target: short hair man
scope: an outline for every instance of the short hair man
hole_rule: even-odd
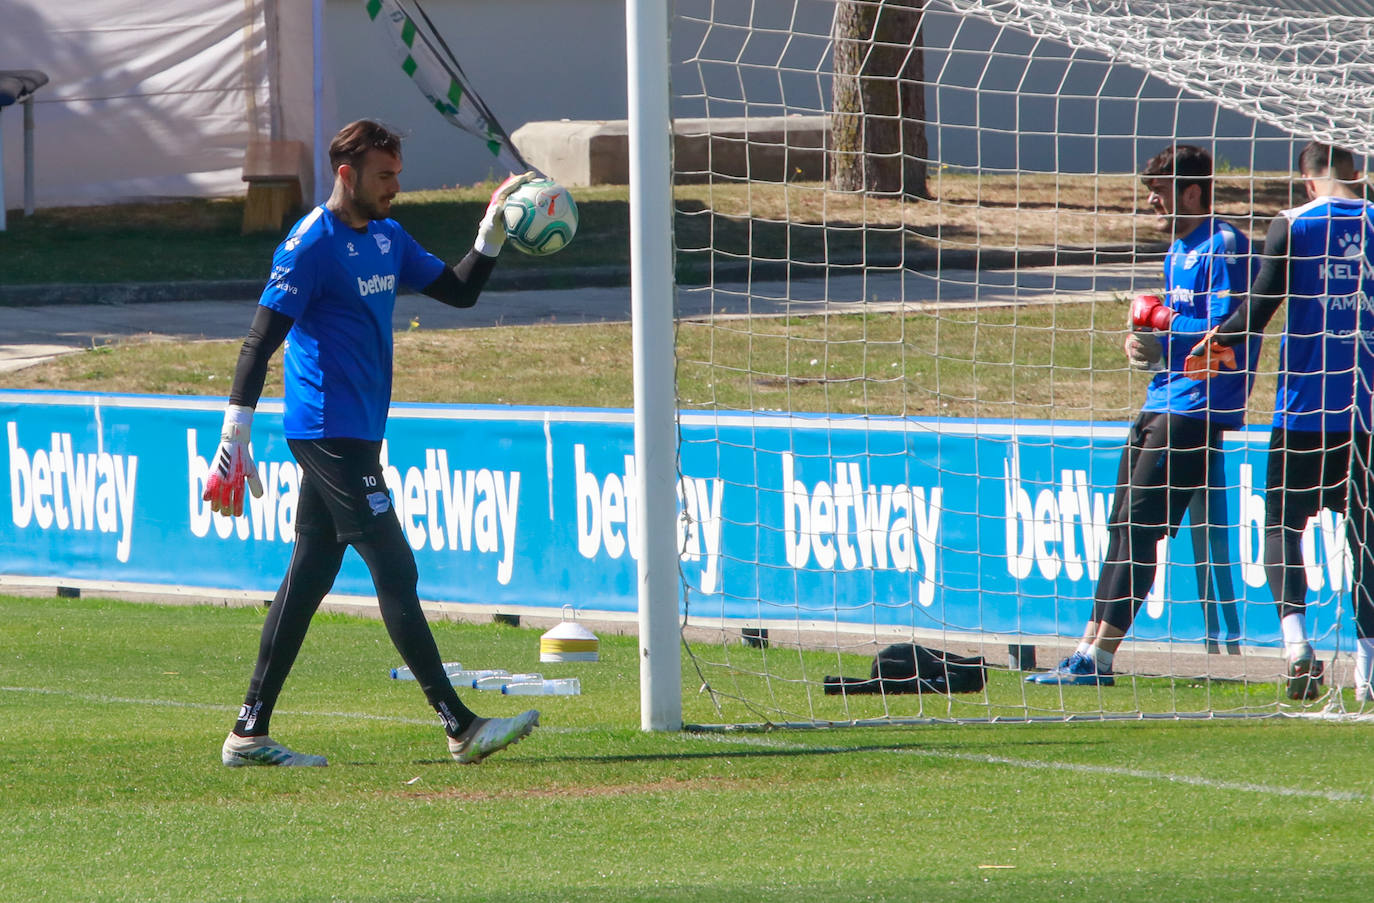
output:
[[[1194,366],[1202,379],[1221,371],[1217,354],[1262,332],[1284,301],[1288,303],[1266,476],[1265,569],[1270,590],[1277,604],[1288,667],[1286,692],[1290,699],[1310,699],[1319,695],[1324,669],[1311,647],[1305,617],[1307,587],[1300,541],[1308,520],[1323,507],[1342,512],[1348,506],[1347,535],[1354,557],[1352,602],[1357,626],[1356,695],[1360,700],[1371,700],[1370,675],[1374,659],[1374,518],[1370,501],[1371,380],[1374,376],[1374,316],[1369,298],[1374,297],[1374,205],[1365,200],[1361,176],[1349,151],[1313,140],[1300,153],[1298,163],[1309,201],[1276,217],[1267,232],[1260,269],[1248,301],[1194,349]]]
[[[443,724],[451,753],[458,762],[473,763],[527,735],[539,721],[535,710],[510,718],[480,719],[461,702],[447,677],[418,598],[416,562],[391,503],[379,459],[390,399],[392,378],[392,319],[397,291],[405,284],[455,308],[474,305],[491,272],[506,235],[501,213],[506,198],[534,173],[510,177],[493,194],[471,251],[453,268],[426,251],[389,215],[402,168],[400,136],[378,123],[361,119],[342,128],[328,149],[335,175],[332,196],[297,222],[275,252],[272,270],[238,360],[219,446],[205,494],[215,512],[237,516],[243,509],[245,478],[256,496],[263,492],[249,450],[252,416],[263,387],[270,357],[287,338],[283,431],[302,472],[291,561],[264,623],[257,661],[242,708],[221,750],[224,765],[324,766],[325,756],[297,753],[269,737],[269,720],[313,615],[333,583],[349,544],[357,550],[371,572],[382,617],[392,640]]]
[[[1251,277],[1250,245],[1243,232],[1212,214],[1212,159],[1204,148],[1183,144],[1167,147],[1148,161],[1140,174],[1159,230],[1174,238],[1164,260],[1166,296],[1137,295],[1131,304],[1131,331],[1123,344],[1128,358],[1136,365],[1163,364],[1149,384],[1143,409],[1131,429],[1118,468],[1118,484],[1108,525],[1108,547],[1094,595],[1094,607],[1077,650],[1053,669],[1026,679],[1041,684],[1112,685],[1114,655],[1156,578],[1158,540],[1176,532],[1195,494],[1205,490],[1215,457],[1221,453],[1221,433],[1242,426],[1260,341],[1250,342],[1249,367],[1224,375],[1225,382],[1200,383],[1187,378],[1183,367],[1195,342],[1237,308]]]

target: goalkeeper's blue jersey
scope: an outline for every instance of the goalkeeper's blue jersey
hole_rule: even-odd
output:
[[[1370,309],[1370,296],[1374,294],[1374,206],[1362,200],[1324,197],[1283,213],[1289,219],[1289,284],[1286,325],[1282,341],[1274,426],[1297,432],[1371,430],[1371,382],[1374,378],[1374,357],[1369,344],[1374,335],[1374,316]]]
[[[276,250],[270,277],[259,304],[293,318],[294,324],[286,340],[284,433],[289,439],[348,438],[382,440],[391,396],[393,357],[392,319],[397,291],[402,284],[419,290],[431,284],[443,270],[443,262],[423,249],[399,224],[390,219],[370,221],[364,233],[350,228],[322,205],[299,220]]]
[[[1167,367],[1155,375],[1148,388],[1143,411],[1171,413],[1206,420],[1228,429],[1243,425],[1247,400],[1253,384],[1255,364],[1261,343],[1257,337],[1235,347],[1238,369],[1224,372],[1208,380],[1196,381],[1184,376],[1184,363],[1191,350],[1207,330],[1220,324],[1243,300],[1258,264],[1251,254],[1250,240],[1231,224],[1210,217],[1184,237],[1174,240],[1165,257],[1166,305],[1176,312],[1167,333],[1161,335]]]

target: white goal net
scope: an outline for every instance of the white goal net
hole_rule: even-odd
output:
[[[1311,138],[1374,152],[1374,13],[1366,3],[1094,0],[677,0],[671,9],[680,529],[686,673],[682,714],[688,724],[842,724],[936,720],[1192,717],[1359,712],[1351,682],[1354,636],[1342,515],[1324,509],[1303,536],[1310,592],[1307,624],[1327,676],[1314,699],[1287,698],[1278,618],[1263,572],[1264,474],[1282,312],[1270,327],[1244,428],[1226,433],[1222,461],[1174,538],[1161,543],[1159,576],[1113,664],[1115,685],[1065,686],[1024,680],[1071,654],[1092,610],[1121,450],[1152,375],[1129,368],[1122,350],[1131,295],[1164,289],[1163,256],[1173,236],[1158,229],[1138,174],[1147,159],[1171,144],[1200,144],[1215,160],[1215,212],[1260,244],[1274,214],[1307,200],[1290,173],[1296,151]],[[868,678],[877,650],[903,642],[986,660],[987,684],[969,692],[896,692],[893,685],[838,687],[827,677]]]

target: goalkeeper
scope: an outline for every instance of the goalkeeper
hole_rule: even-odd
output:
[[[1176,532],[1193,496],[1205,489],[1214,458],[1220,454],[1222,431],[1242,427],[1260,341],[1251,341],[1241,350],[1244,365],[1208,383],[1188,379],[1183,368],[1197,340],[1236,310],[1251,277],[1250,243],[1242,231],[1212,214],[1213,181],[1211,156],[1201,147],[1182,144],[1168,147],[1148,161],[1141,175],[1159,230],[1174,238],[1164,260],[1166,296],[1137,295],[1130,306],[1131,326],[1123,347],[1133,366],[1158,368],[1148,387],[1142,411],[1131,427],[1118,469],[1118,483],[1108,524],[1108,547],[1095,591],[1093,612],[1076,651],[1052,670],[1026,678],[1043,684],[1113,685],[1113,657],[1156,578],[1158,541]]]
[[[284,432],[302,473],[296,512],[296,537],[290,564],[265,620],[256,663],[240,713],[221,750],[224,765],[324,766],[324,756],[295,752],[269,737],[271,714],[316,610],[333,583],[350,544],[369,567],[385,627],[444,726],[451,754],[458,762],[473,763],[527,735],[539,721],[535,710],[510,718],[480,719],[461,702],[443,671],[441,657],[418,600],[416,562],[393,508],[379,460],[391,392],[392,370],[392,319],[396,294],[402,283],[454,307],[472,307],[490,275],[505,236],[501,212],[505,199],[534,173],[511,177],[494,192],[472,250],[453,268],[423,249],[389,214],[402,166],[400,137],[375,122],[364,120],[346,125],[331,141],[329,152],[335,175],[331,198],[301,218],[275,252],[272,271],[239,356],[219,447],[204,496],[218,514],[241,515],[245,480],[256,496],[263,492],[249,450],[251,422],[272,354],[286,340]]]
[[[1247,302],[1196,347],[1191,362],[1199,377],[1225,378],[1219,357],[1251,336],[1259,335],[1287,299],[1287,317],[1281,340],[1281,362],[1266,472],[1264,557],[1267,582],[1279,609],[1280,627],[1288,662],[1286,693],[1293,700],[1318,696],[1324,668],[1312,650],[1305,621],[1307,585],[1300,542],[1308,520],[1322,508],[1349,512],[1346,523],[1349,546],[1354,555],[1352,601],[1357,629],[1356,696],[1363,701],[1371,699],[1370,678],[1374,654],[1374,517],[1371,511],[1371,382],[1374,378],[1374,317],[1369,298],[1374,295],[1374,206],[1365,200],[1351,151],[1313,141],[1300,152],[1298,161],[1309,202],[1276,216],[1267,234],[1260,269]]]

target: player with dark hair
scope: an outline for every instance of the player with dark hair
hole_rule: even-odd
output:
[[[1243,232],[1212,214],[1212,160],[1205,148],[1175,144],[1150,159],[1140,173],[1158,229],[1174,238],[1164,260],[1166,295],[1137,294],[1130,307],[1131,331],[1123,346],[1133,366],[1159,368],[1149,385],[1143,409],[1131,429],[1119,463],[1117,485],[1108,525],[1108,548],[1095,590],[1093,610],[1076,651],[1053,669],[1026,679],[1041,684],[1112,685],[1114,655],[1156,578],[1158,541],[1175,533],[1196,494],[1207,491],[1208,477],[1220,452],[1222,431],[1242,426],[1260,342],[1250,342],[1249,366],[1208,384],[1187,379],[1183,366],[1197,340],[1233,312],[1241,301],[1251,275],[1250,243]]]
[[[275,252],[272,270],[238,359],[219,446],[204,497],[219,514],[239,516],[243,509],[245,479],[255,496],[263,492],[249,449],[252,418],[272,354],[286,341],[284,433],[301,470],[292,557],[263,627],[257,661],[242,708],[221,750],[224,765],[324,766],[326,757],[295,752],[269,737],[269,720],[314,614],[335,579],[350,544],[369,567],[387,632],[443,724],[451,754],[459,762],[474,763],[524,737],[538,724],[539,712],[531,710],[511,718],[480,719],[461,702],[447,677],[418,598],[416,562],[391,503],[379,459],[391,395],[393,313],[397,291],[405,284],[455,308],[473,306],[489,276],[505,238],[502,208],[507,197],[535,174],[512,175],[493,194],[471,251],[453,268],[426,251],[389,215],[402,167],[400,137],[380,124],[362,119],[341,129],[328,149],[335,176],[331,197],[297,222]]]
[[[1357,628],[1356,693],[1360,700],[1370,700],[1370,674],[1374,656],[1374,521],[1370,498],[1371,381],[1374,377],[1374,317],[1370,299],[1374,294],[1374,205],[1365,200],[1360,175],[1348,150],[1314,141],[1301,150],[1298,161],[1309,202],[1277,215],[1267,233],[1260,269],[1247,302],[1196,347],[1190,365],[1200,379],[1225,371],[1231,347],[1261,333],[1286,299],[1287,317],[1281,340],[1278,385],[1266,473],[1265,568],[1269,588],[1279,607],[1280,625],[1288,665],[1286,693],[1293,700],[1318,696],[1325,669],[1311,647],[1305,618],[1307,585],[1300,541],[1308,520],[1323,507],[1347,512],[1347,538],[1354,557],[1352,601]]]

